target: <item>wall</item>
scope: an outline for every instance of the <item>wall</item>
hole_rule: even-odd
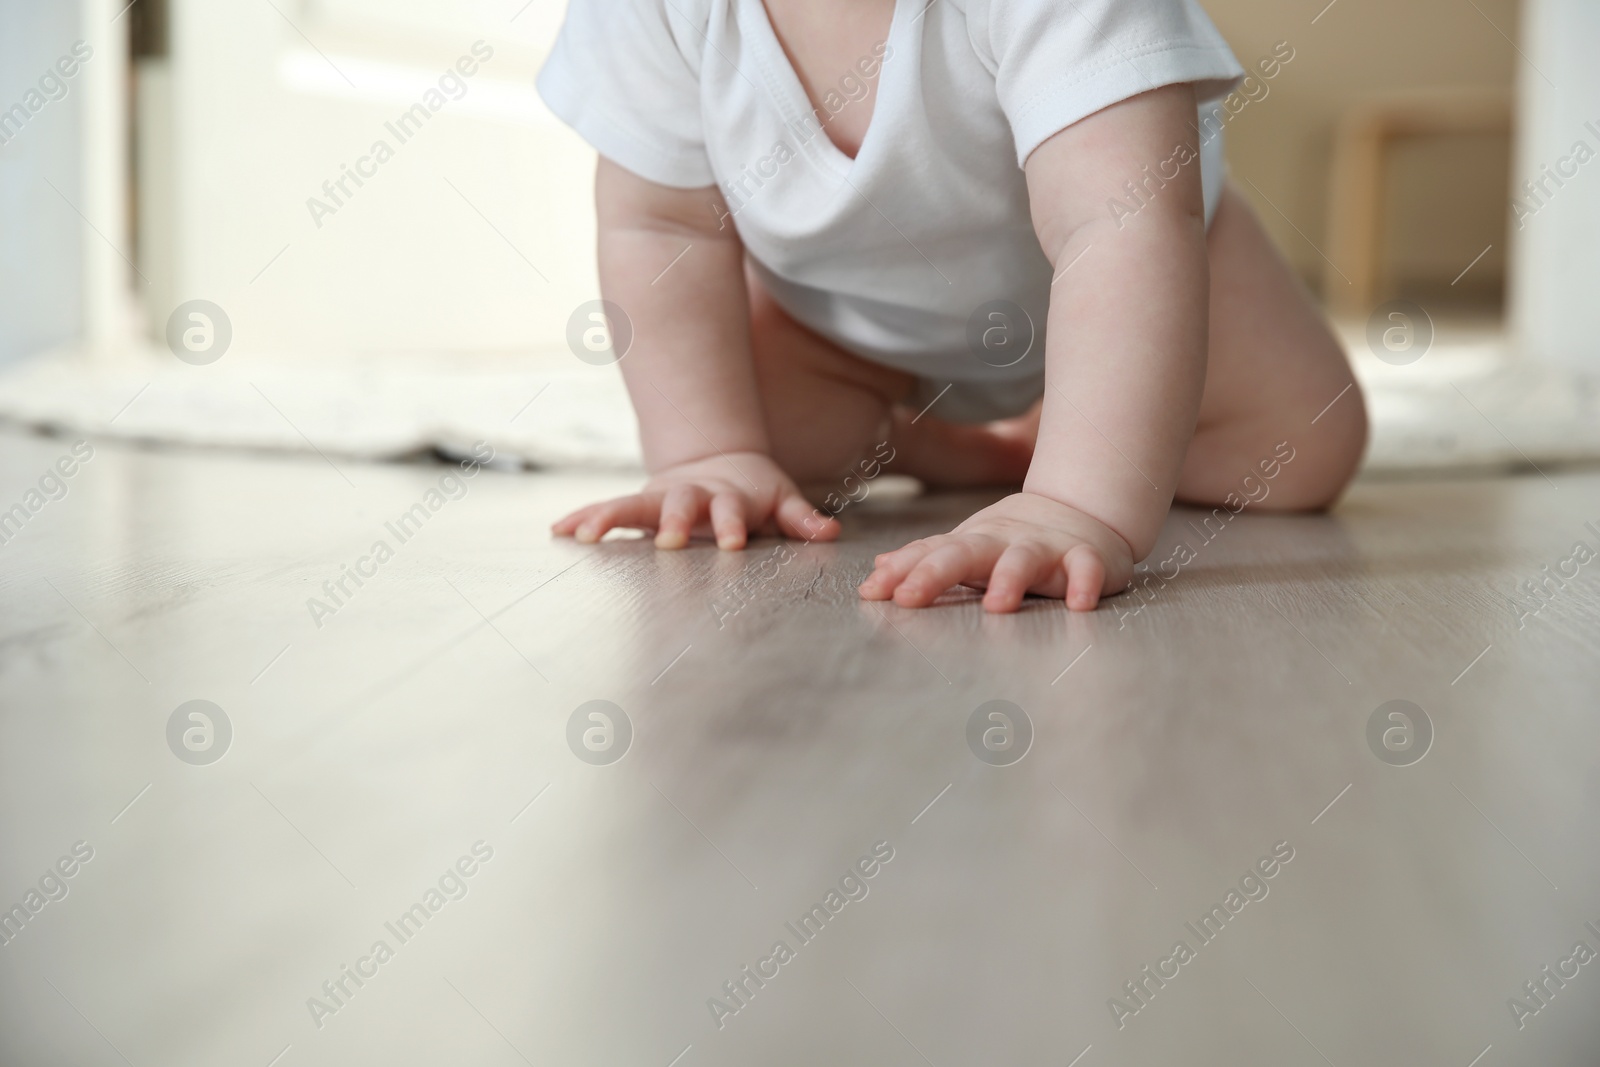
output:
[[[236,347],[265,352],[519,351],[560,345],[571,309],[594,296],[591,195],[592,153],[536,101],[530,84],[561,16],[560,0],[536,0],[524,7],[495,0],[464,0],[451,6],[415,0],[173,0],[169,121],[146,126],[169,134],[170,169],[160,183],[174,207],[167,250],[149,242],[148,324],[158,336],[174,303],[197,298],[216,301],[232,316]],[[1321,278],[1331,132],[1343,108],[1366,95],[1448,85],[1510,90],[1515,53],[1488,20],[1515,34],[1516,0],[1337,1],[1319,15],[1323,0],[1212,0],[1207,7],[1247,65],[1286,39],[1297,51],[1265,99],[1252,104],[1229,128],[1229,156],[1277,241],[1308,280]],[[1500,137],[1409,147],[1395,156],[1390,261],[1401,287],[1443,289],[1489,243],[1496,245],[1455,293],[1494,300],[1503,272],[1507,143]],[[307,202],[363,155],[421,90],[480,37],[497,49],[460,102],[451,102],[332,215],[313,219]]]
[[[1513,328],[1519,350],[1530,357],[1600,374],[1600,223],[1600,69],[1593,52],[1600,39],[1600,6],[1593,0],[1531,0],[1527,51],[1538,68],[1524,67],[1521,80],[1528,118],[1519,132],[1516,186],[1522,206],[1516,222],[1515,271],[1511,295]],[[1543,182],[1530,196],[1525,182]]]
[[[1339,0],[1324,10],[1325,0],[1201,0],[1246,66],[1284,39],[1295,48],[1296,58],[1272,84],[1269,97],[1246,108],[1229,128],[1229,158],[1235,172],[1252,180],[1260,191],[1238,182],[1256,205],[1273,236],[1303,276],[1318,286],[1328,268],[1315,246],[1325,246],[1329,168],[1335,123],[1350,104],[1387,95],[1451,88],[1511,92],[1520,60],[1510,41],[1518,37],[1518,0]],[[1486,302],[1496,302],[1504,283],[1510,145],[1508,138],[1479,136],[1416,143],[1396,151],[1390,173],[1390,222],[1386,254],[1393,290],[1432,296],[1446,294]],[[1453,291],[1448,283],[1490,243],[1495,246]]]

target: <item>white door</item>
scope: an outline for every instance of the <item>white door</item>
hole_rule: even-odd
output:
[[[0,362],[47,349],[105,339],[118,318],[129,280],[135,276],[125,229],[122,141],[118,105],[124,69],[125,29],[114,9],[98,1],[41,3],[36,0],[0,0]]]
[[[167,83],[161,150],[145,172],[172,223],[166,262],[153,262],[151,322],[160,331],[171,306],[192,299],[211,300],[230,316],[236,350],[268,353],[376,354],[405,351],[527,351],[560,347],[572,308],[596,295],[591,197],[592,153],[542,108],[531,83],[552,40],[562,9],[554,0],[457,0],[171,0],[170,74]]]

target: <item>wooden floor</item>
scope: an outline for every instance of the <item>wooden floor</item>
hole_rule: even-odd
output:
[[[1039,600],[1014,617],[985,616],[972,595],[914,612],[855,599],[873,553],[953,524],[982,498],[872,496],[846,510],[839,544],[657,553],[646,542],[552,543],[544,530],[564,509],[633,484],[621,477],[487,473],[438,493],[445,467],[96,447],[56,499],[28,496],[72,442],[0,436],[0,509],[43,502],[0,550],[0,908],[21,907],[0,924],[0,1064],[17,1065],[357,1064],[998,1064],[1573,1065],[1600,1063],[1600,962],[1575,963],[1577,942],[1600,951],[1600,563],[1570,563],[1576,541],[1600,550],[1600,473],[1361,485],[1327,518],[1242,515],[1202,536],[1200,514],[1175,512],[1152,563],[1186,540],[1194,560],[1086,617]],[[1517,588],[1548,568],[1578,572],[1534,602]],[[390,527],[421,502],[404,539]]]

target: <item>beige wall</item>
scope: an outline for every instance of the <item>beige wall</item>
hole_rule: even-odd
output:
[[[1340,116],[1352,103],[1392,94],[1455,89],[1510,92],[1519,59],[1510,41],[1518,38],[1519,2],[1507,0],[1338,0],[1313,23],[1325,0],[1201,0],[1246,67],[1286,39],[1295,50],[1295,59],[1271,82],[1268,96],[1248,105],[1228,127],[1228,155],[1235,174],[1252,180],[1261,192],[1236,179],[1244,194],[1252,199],[1277,242],[1304,277],[1319,288],[1327,265],[1314,246],[1327,248],[1326,219],[1333,131]],[[1444,294],[1497,305],[1503,285],[1510,141],[1497,135],[1420,140],[1395,151],[1389,175],[1384,291],[1433,296]],[[1449,282],[1490,243],[1495,246],[1454,290]]]

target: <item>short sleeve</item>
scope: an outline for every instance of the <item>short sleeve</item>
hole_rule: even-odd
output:
[[[571,0],[554,46],[536,81],[537,90],[550,110],[606,158],[648,180],[673,187],[694,188],[716,183],[704,146],[698,65],[705,40],[704,28],[690,22],[706,5],[688,0]]]
[[[1197,99],[1205,104],[1232,90],[1244,72],[1223,38],[1195,0],[968,0],[974,44],[993,68],[999,102],[1012,127],[1020,166],[1037,146],[1063,128],[1114,103],[1165,85],[1196,82]]]

